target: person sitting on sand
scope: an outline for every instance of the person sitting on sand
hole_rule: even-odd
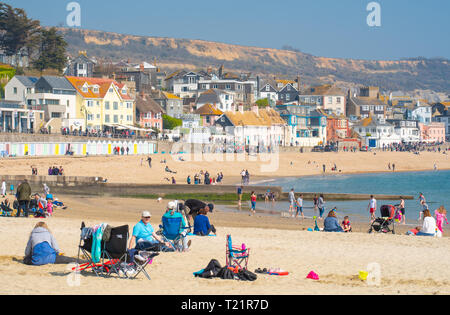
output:
[[[352,231],[351,222],[350,224],[349,218],[350,217],[346,216],[345,215],[344,220],[342,223],[343,231],[347,233]]]
[[[198,213],[194,220],[194,234],[200,236],[208,236],[211,232],[215,234],[216,234],[216,230],[214,226],[210,224],[209,218],[207,216],[208,211],[205,209],[201,209]]]
[[[77,259],[63,256],[60,252],[58,245],[56,241],[45,222],[39,222],[35,226],[30,235],[25,251],[25,257],[23,262],[28,265],[36,265],[59,264],[66,264],[73,263],[77,262]]]
[[[170,247],[170,243],[164,242],[162,238],[158,235],[156,233],[150,223],[151,215],[149,211],[143,211],[142,213],[141,220],[134,226],[131,239],[130,240],[128,248],[130,250],[134,249],[141,250],[147,250],[161,244],[165,245],[166,247]]]
[[[437,227],[436,225],[436,221],[431,215],[430,210],[424,210],[423,213],[424,216],[422,229],[417,233],[417,236],[435,236]]]
[[[415,227],[415,228],[410,230],[406,232],[406,235],[411,235],[415,236],[416,235],[420,232],[421,228],[419,227]]]
[[[339,223],[335,213],[334,209],[329,212],[327,217],[324,221],[324,231],[327,232],[343,232],[343,230]]]

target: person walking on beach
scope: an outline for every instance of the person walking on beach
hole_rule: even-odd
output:
[[[372,223],[376,218],[375,215],[377,207],[377,202],[373,195],[371,195],[368,206],[369,212],[371,215],[371,219]]]
[[[294,209],[295,203],[295,195],[293,187],[289,193],[289,204],[290,202],[289,211],[289,215],[292,216],[293,216]]]
[[[318,211],[318,199],[316,194],[315,194],[313,199],[313,203],[314,213],[316,216],[316,212]]]
[[[326,171],[326,166],[327,165],[323,164],[323,173],[327,172]]]
[[[399,209],[402,214],[402,218],[403,224],[404,225],[406,224],[405,207],[405,202],[403,198],[404,197],[400,197],[401,201],[400,199]]]
[[[256,203],[257,197],[254,191],[252,191],[251,196],[251,212],[250,216],[255,215],[256,211]]]
[[[243,186],[239,186],[237,189],[238,201],[238,206],[240,207],[242,203],[242,202]]]
[[[6,183],[3,179],[2,181],[1,190],[2,190],[2,194],[3,198],[6,197]]]
[[[443,223],[445,219],[445,221],[447,225],[449,224],[448,222],[447,215],[446,217],[447,212],[443,205],[439,209],[435,210],[435,212],[436,224],[439,231],[443,234]]]
[[[148,165],[149,163],[149,168],[152,168],[151,161],[152,163],[152,158],[149,156],[147,159]]]
[[[297,217],[300,211],[302,218],[303,219],[304,219],[303,206],[303,194],[300,194],[299,198],[298,198],[296,203],[297,207],[297,209],[295,217],[297,218]]]
[[[20,214],[22,210],[23,210],[25,218],[26,217],[28,217],[28,203],[30,202],[31,198],[31,188],[27,180],[26,179],[18,186],[17,191],[17,199],[19,203],[19,207],[18,208],[16,217],[20,217]]]
[[[319,218],[322,219],[323,219],[323,215],[325,210],[325,203],[323,194],[321,194],[318,200],[317,207],[318,205],[319,213]]]
[[[395,164],[392,164],[392,171],[395,172]]]

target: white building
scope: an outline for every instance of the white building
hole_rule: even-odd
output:
[[[35,85],[39,78],[27,76],[19,76],[15,75],[5,86],[5,99],[10,101],[14,101],[18,102],[23,105],[27,105],[27,100],[29,96],[35,92]]]
[[[381,148],[385,146],[388,146],[394,143],[400,143],[401,139],[400,135],[396,133],[394,129],[394,125],[386,122],[385,119],[377,119],[373,117],[369,117],[364,119],[357,123],[353,125],[353,130],[358,133],[365,142],[365,146],[366,145],[372,148]]]
[[[210,89],[200,94],[197,100],[196,105],[197,109],[198,109],[207,104],[213,105],[218,109],[224,112],[227,111],[231,111],[233,105],[235,101],[235,95],[229,92],[217,89]]]

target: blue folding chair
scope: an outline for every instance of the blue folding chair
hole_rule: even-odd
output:
[[[227,267],[236,268],[240,270],[247,270],[248,261],[250,253],[250,249],[245,247],[245,243],[240,246],[233,246],[232,241],[231,235],[227,235],[226,254],[226,263]]]
[[[162,217],[162,225],[160,225],[160,234],[164,237],[165,241],[169,242],[177,251],[183,251],[183,241],[182,243],[183,236],[182,234],[183,230],[190,230],[190,227],[182,227],[182,217],[170,218]]]

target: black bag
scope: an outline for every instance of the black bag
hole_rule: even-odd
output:
[[[240,270],[237,275],[239,279],[239,280],[246,281],[255,281],[257,279],[257,275],[248,270]]]
[[[226,279],[233,280],[234,278],[234,272],[227,267],[226,266],[222,268],[217,275],[217,277],[220,277],[222,279]]]

